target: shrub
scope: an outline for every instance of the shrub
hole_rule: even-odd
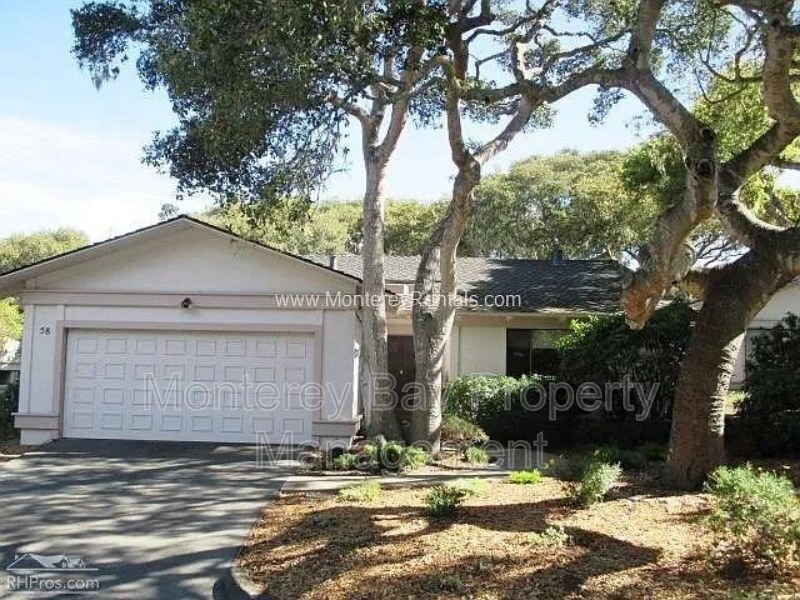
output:
[[[487,482],[483,479],[477,478],[460,478],[450,482],[448,486],[465,491],[468,497],[485,495],[488,491],[489,487]]]
[[[572,544],[572,539],[562,526],[551,526],[540,532],[531,532],[525,537],[528,544],[537,548],[558,548]]]
[[[349,453],[344,453],[332,459],[331,465],[333,470],[342,471],[348,471],[357,469],[358,465],[357,455]]]
[[[509,475],[509,479],[510,483],[528,485],[538,483],[541,479],[541,472],[535,469],[531,470],[519,471],[511,472]]]
[[[743,429],[752,439],[751,446],[765,455],[776,455],[800,452],[800,317],[789,313],[782,321],[763,335],[753,339],[752,355],[746,364],[745,398],[740,403]]]
[[[776,572],[787,572],[800,564],[800,502],[793,484],[788,478],[768,472],[759,472],[748,466],[734,468],[720,467],[711,474],[705,489],[715,496],[716,504],[707,522],[720,544],[729,556],[744,565]]]
[[[443,416],[441,428],[441,435],[442,439],[448,441],[478,443],[484,443],[489,439],[483,429],[474,423],[462,417],[452,414],[447,414]]]
[[[378,448],[377,456],[379,466],[383,469],[395,471],[399,470],[400,468],[404,450],[404,446],[395,442],[390,442],[384,444]]]
[[[585,471],[582,477],[573,491],[573,496],[576,502],[583,506],[589,506],[603,500],[611,489],[616,485],[622,473],[622,470],[619,464],[612,464],[600,462],[592,462]]]
[[[365,480],[355,484],[349,485],[339,490],[338,494],[338,498],[343,501],[356,502],[370,502],[376,500],[381,496],[383,491],[380,484],[376,481]]]
[[[747,395],[742,402],[742,413],[756,416],[800,409],[800,317],[790,313],[779,323],[763,335],[752,338],[752,354],[746,364],[746,376],[745,390]]]
[[[0,442],[3,442],[15,436],[14,420],[13,413],[17,411],[18,393],[18,388],[16,384],[9,384],[0,394]]]
[[[403,449],[400,460],[400,470],[415,470],[423,467],[427,464],[429,456],[427,452],[422,448],[411,446]]]
[[[430,492],[426,495],[424,500],[427,505],[432,516],[439,518],[453,514],[469,494],[465,489],[460,488],[448,485],[436,485],[431,488]]]
[[[633,330],[627,326],[623,315],[595,317],[586,320],[572,321],[570,333],[561,338],[557,344],[561,360],[561,377],[566,381],[577,383],[593,382],[603,387],[609,382],[621,382],[627,376],[634,382],[659,382],[658,388],[650,417],[656,419],[669,419],[681,363],[686,353],[694,311],[686,302],[676,301],[656,312],[643,329]],[[634,416],[622,406],[621,400],[617,397],[612,406],[613,416],[623,419]]]
[[[490,461],[490,457],[488,453],[484,448],[477,446],[472,446],[465,449],[465,460],[472,465],[487,465]]]

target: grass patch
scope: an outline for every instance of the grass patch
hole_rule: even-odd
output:
[[[490,462],[490,457],[487,451],[483,448],[479,446],[470,446],[465,451],[465,460],[472,465],[485,466]]]
[[[346,486],[338,491],[338,498],[343,501],[362,503],[374,501],[381,497],[383,491],[381,486],[377,481],[365,480],[358,483]]]
[[[509,474],[509,482],[513,484],[526,485],[531,485],[539,483],[541,480],[542,476],[540,471],[534,469],[532,470],[514,471]]]
[[[451,482],[449,486],[457,489],[464,490],[468,496],[483,496],[487,494],[489,489],[489,485],[485,480],[478,478],[460,478]]]

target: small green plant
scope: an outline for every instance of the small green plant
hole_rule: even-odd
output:
[[[572,538],[565,530],[563,526],[551,526],[540,532],[530,532],[525,539],[528,544],[537,548],[559,548],[572,544]]]
[[[376,460],[378,452],[378,446],[372,443],[367,443],[360,449],[359,455],[365,459],[370,460]]]
[[[371,502],[377,500],[381,496],[383,491],[380,484],[376,481],[365,480],[358,483],[349,485],[339,490],[338,494],[338,498],[343,501],[363,503],[361,502]]]
[[[585,471],[581,479],[575,487],[573,493],[573,497],[577,503],[583,506],[589,506],[603,500],[611,489],[616,485],[622,473],[622,470],[619,464],[612,464],[600,462],[593,462]]]
[[[484,479],[476,478],[460,478],[453,481],[449,485],[452,487],[459,489],[464,490],[469,497],[485,495],[488,491],[489,487],[488,483]]]
[[[483,448],[479,446],[470,446],[465,451],[465,460],[472,465],[487,465],[490,461],[490,457],[487,451]]]
[[[800,502],[793,484],[788,478],[769,472],[759,472],[748,465],[734,468],[720,467],[711,474],[705,489],[715,496],[716,504],[707,521],[719,544],[730,558],[747,567],[772,572],[789,572],[800,566]]]
[[[467,589],[459,577],[455,575],[441,575],[433,578],[430,587],[432,592],[439,592],[463,594]]]
[[[410,471],[422,468],[427,464],[429,456],[427,452],[422,448],[411,446],[403,449],[400,460],[400,469],[406,471]]]
[[[513,484],[530,485],[538,483],[541,479],[542,476],[540,471],[536,469],[530,470],[516,471],[509,473],[509,482]]]
[[[424,499],[428,506],[430,514],[437,518],[445,517],[454,513],[468,495],[466,490],[452,486],[446,485],[434,485]]]
[[[380,468],[392,471],[396,471],[400,469],[405,446],[395,442],[388,442],[378,448],[377,457]]]
[[[357,455],[346,452],[334,458],[331,463],[333,470],[342,471],[346,471],[355,470],[357,467]]]
[[[462,417],[452,414],[448,414],[443,417],[441,428],[441,436],[443,440],[459,442],[483,443],[489,440],[488,436],[481,427]]]

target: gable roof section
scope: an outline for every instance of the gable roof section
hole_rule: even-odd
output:
[[[341,278],[360,283],[361,278],[352,274],[300,256],[285,252],[249,239],[224,229],[185,215],[180,215],[171,219],[73,250],[0,274],[0,298],[20,292],[26,280],[50,273],[100,257],[109,253],[162,237],[169,234],[194,228],[235,239],[267,252],[276,254],[306,266],[324,271]]]
[[[544,312],[549,311],[603,313],[617,312],[624,282],[629,270],[615,260],[546,260],[461,257],[457,259],[458,291],[474,298],[479,302],[470,310],[509,312]],[[385,260],[385,276],[388,283],[413,283],[420,257],[386,255]],[[358,255],[336,256],[337,268],[361,278],[362,258]],[[485,299],[498,296],[519,296],[519,304],[516,308],[487,306]],[[329,264],[330,256],[313,255],[308,258],[322,264]]]

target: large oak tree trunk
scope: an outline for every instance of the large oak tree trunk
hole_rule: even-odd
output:
[[[697,489],[710,471],[725,462],[724,439],[725,401],[738,352],[748,325],[769,299],[787,280],[774,262],[752,253],[725,267],[710,272],[706,285],[704,302],[695,324],[677,386],[673,411],[669,458],[665,467],[664,480],[668,486],[682,489]]]
[[[368,432],[372,435],[382,434],[389,439],[399,439],[400,433],[395,411],[388,371],[388,340],[386,320],[386,307],[383,300],[385,287],[384,262],[384,225],[385,203],[384,187],[385,165],[375,158],[365,155],[366,169],[366,188],[363,203],[363,285],[362,290],[365,300],[362,311],[362,385]]]

